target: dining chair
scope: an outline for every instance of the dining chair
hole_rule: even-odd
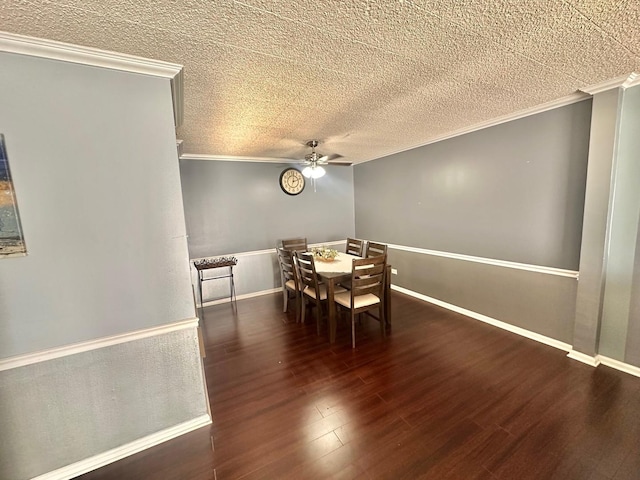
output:
[[[304,252],[308,251],[308,247],[307,240],[304,236],[300,238],[296,238],[284,239],[280,242],[282,242],[282,248],[293,251],[302,251]]]
[[[288,308],[288,302],[290,294],[292,293],[295,300],[295,310],[296,322],[300,321],[300,302],[301,292],[293,251],[287,250],[283,248],[276,247],[281,272],[283,301],[283,312],[287,312]]]
[[[346,244],[345,253],[361,257],[363,256],[364,246],[364,241],[359,239],[347,238]]]
[[[388,254],[387,253],[387,246],[388,245],[369,241],[368,240],[365,252],[364,257],[367,258],[384,255]]]
[[[327,302],[327,285],[319,282],[318,276],[316,272],[314,257],[312,253],[297,251],[294,253],[296,264],[298,269],[301,291],[301,322],[304,324],[307,301],[311,302],[316,308],[316,316],[317,334],[320,335],[320,326],[323,313],[323,307]],[[334,294],[345,292],[344,288],[336,286]]]
[[[368,258],[352,260],[351,289],[334,295],[334,300],[338,308],[349,310],[350,314],[352,339],[352,348],[355,348],[355,323],[356,315],[377,308],[382,336],[386,336],[384,309],[384,293],[386,262],[386,255],[380,255]]]

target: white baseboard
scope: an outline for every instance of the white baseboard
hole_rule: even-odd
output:
[[[517,327],[473,311],[468,310],[396,285],[390,286],[394,290],[464,315],[484,322],[522,336],[559,349],[568,352],[567,356],[570,358],[591,366],[596,367],[601,364],[635,376],[640,378],[640,367],[632,365],[601,355],[592,356],[585,354],[573,349],[571,345],[546,336]]]
[[[508,331],[567,352],[571,350],[572,346],[566,343],[507,323],[467,309],[436,299],[396,285],[392,285],[391,288],[397,291],[450,310],[489,324]]]
[[[596,368],[600,364],[600,360],[598,355],[592,356],[585,354],[576,350],[571,349],[567,356],[570,358],[591,366]]]
[[[281,287],[276,288],[255,292],[245,294],[236,296],[237,300],[241,300],[270,294],[279,292],[283,291]],[[204,307],[222,304],[226,303],[230,303],[230,297],[225,297],[223,298],[204,302]],[[200,305],[197,306],[200,307]]]
[[[67,480],[97,469],[101,467],[137,453],[212,423],[211,417],[207,414],[161,431],[147,436],[135,441],[89,458],[33,478],[32,480]]]
[[[635,376],[640,378],[640,367],[639,367],[607,357],[606,356],[598,355],[598,358],[601,364]]]

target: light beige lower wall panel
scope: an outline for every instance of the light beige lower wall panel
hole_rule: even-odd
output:
[[[560,341],[571,344],[572,338],[577,281],[573,278],[515,269],[424,254],[389,249],[389,261],[398,272],[392,279],[393,284],[442,301]]]
[[[197,329],[193,327],[65,356],[6,370],[0,372],[0,479],[24,480],[39,476],[134,442],[140,439],[208,415],[198,344]]]

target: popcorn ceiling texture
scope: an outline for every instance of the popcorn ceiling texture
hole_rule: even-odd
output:
[[[581,88],[640,70],[640,3],[636,0],[603,1],[591,0],[401,0],[357,1],[195,0],[139,2],[120,0],[64,0],[54,1],[0,0],[0,28],[6,31],[184,64],[184,124],[177,129],[177,137],[183,140],[183,152],[193,154],[301,158],[309,151],[304,142],[319,138],[321,154],[339,154],[355,164],[428,142],[440,135],[569,95]]]

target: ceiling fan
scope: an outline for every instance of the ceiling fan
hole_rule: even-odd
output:
[[[322,155],[315,151],[315,148],[319,145],[319,140],[310,140],[305,144],[312,149],[310,153],[306,154],[304,160],[305,167],[302,172],[305,177],[315,179],[319,178],[325,175],[326,172],[322,165],[328,165],[329,163],[337,165],[350,166],[352,162],[334,162],[343,156],[337,154],[331,155]]]

